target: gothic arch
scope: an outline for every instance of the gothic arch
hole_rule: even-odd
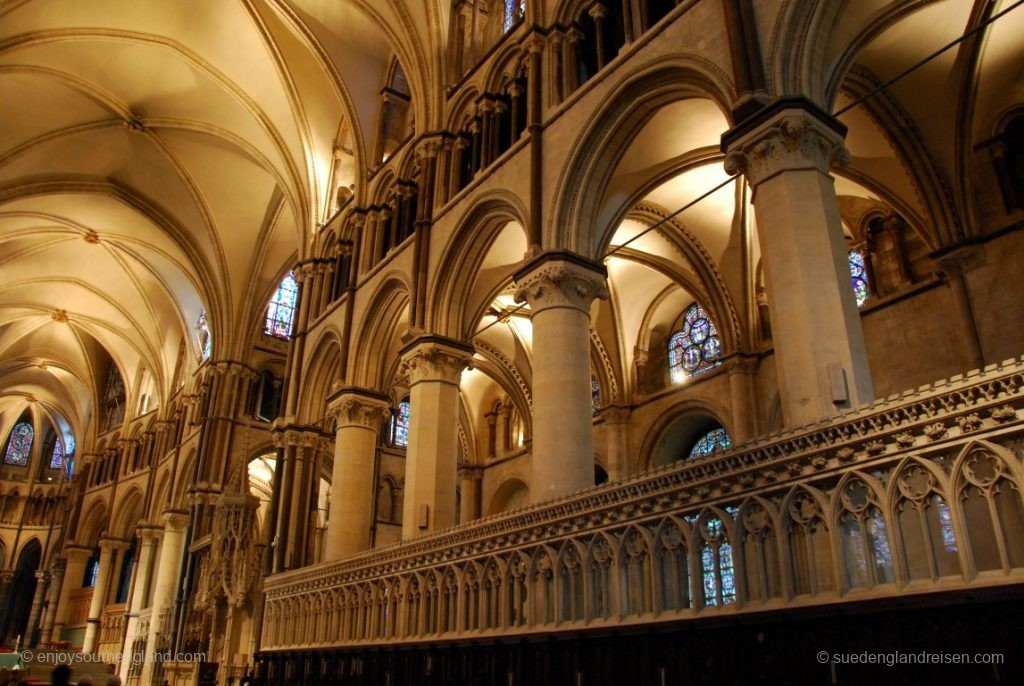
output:
[[[342,336],[331,326],[326,326],[310,344],[311,353],[303,371],[303,378],[308,381],[302,385],[298,414],[299,421],[310,424],[316,424],[325,414],[327,399],[335,383],[343,381],[343,372],[342,365],[344,354],[341,344]]]
[[[75,540],[82,545],[94,548],[98,543],[99,538],[105,533],[108,523],[107,507],[105,502],[101,497],[93,500],[91,504],[83,509],[85,514],[81,517],[77,535]]]
[[[687,457],[677,454],[671,461],[667,458],[677,449],[682,450],[684,445],[699,438],[702,431],[712,429],[716,424],[725,428],[731,436],[731,412],[710,399],[689,399],[665,412],[648,430],[642,442],[639,457],[644,471]],[[682,429],[682,433],[676,437],[671,434],[674,429]],[[689,422],[691,426],[682,426],[682,422]]]
[[[130,541],[134,530],[145,515],[145,510],[142,491],[137,487],[133,485],[123,495],[119,494],[118,501],[110,521],[108,535]]]
[[[499,236],[510,223],[516,223],[525,234],[527,210],[517,195],[505,190],[494,190],[481,195],[459,220],[458,225],[442,252],[431,287],[427,315],[428,326],[442,335],[461,340],[470,336],[477,325],[484,309],[488,306],[496,293],[506,285],[516,267],[522,261],[522,255],[516,255],[511,262],[502,262],[501,275],[489,277],[488,289],[492,292],[478,304],[475,311],[469,311],[468,304],[479,299],[471,297],[481,274],[481,267]]]
[[[608,227],[598,225],[597,217],[604,192],[618,163],[634,138],[657,110],[673,102],[690,98],[710,99],[728,118],[729,104],[734,100],[730,80],[719,68],[700,58],[682,53],[663,58],[634,73],[607,98],[606,104],[591,115],[573,145],[555,187],[555,203],[547,223],[554,231],[543,240],[546,247],[567,249],[600,261],[603,246],[599,237],[605,234]]]
[[[404,276],[394,270],[384,277],[363,312],[358,325],[352,328],[357,332],[353,339],[352,350],[362,351],[366,354],[350,357],[348,377],[357,386],[369,389],[381,389],[387,387],[386,373],[395,360],[387,358],[387,346],[395,341],[408,322],[402,322],[401,315],[410,304],[410,290]]]
[[[483,515],[490,516],[529,505],[529,489],[526,483],[518,477],[512,477],[503,481],[494,492]],[[514,507],[514,503],[520,503]]]

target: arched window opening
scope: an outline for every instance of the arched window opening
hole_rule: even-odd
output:
[[[126,393],[123,380],[116,364],[111,362],[103,398],[104,424],[105,432],[121,425],[124,415]]]
[[[1012,212],[1016,210],[1024,210],[1024,114],[1015,117],[1007,126],[1002,136],[1003,147],[996,159],[996,169],[1007,212]]]
[[[726,450],[732,446],[731,439],[727,431],[723,427],[718,427],[708,432],[699,438],[690,450],[688,457],[692,458],[708,456],[714,453]]]
[[[212,340],[205,310],[201,312],[196,324],[196,329],[202,361],[205,361],[209,359],[212,353]]]
[[[293,272],[288,272],[275,291],[269,303],[265,323],[265,334],[287,341],[291,335],[298,294],[298,285]]]
[[[21,421],[15,425],[10,434],[4,456],[4,465],[24,467],[28,465],[34,437],[34,429],[28,421]]]
[[[503,31],[507,34],[512,30],[519,21],[525,17],[526,7],[526,0],[503,0],[504,6]]]
[[[400,63],[395,58],[385,86],[381,93],[381,108],[378,145],[378,161],[382,163],[387,161],[398,149],[412,133],[412,121],[411,96],[406,75]]]
[[[279,416],[280,412],[281,393],[282,381],[275,377],[271,371],[263,369],[253,388],[251,404],[253,416],[257,419],[267,422],[271,421]]]
[[[85,565],[84,575],[82,587],[94,587],[97,583],[99,567],[99,550],[95,549]]]
[[[135,562],[135,552],[136,546],[134,545],[125,552],[120,569],[120,573],[116,592],[115,603],[123,603],[127,602],[131,584],[131,580]]]
[[[868,277],[864,254],[858,250],[851,250],[848,254],[848,261],[852,282],[852,286],[858,307],[862,306],[870,294]]]
[[[578,19],[575,29],[579,38],[576,48],[576,79],[577,85],[582,85],[597,73],[599,69],[599,53],[597,24],[593,16],[585,10]]]
[[[706,311],[698,303],[694,303],[685,311],[682,322],[682,328],[670,337],[668,351],[670,376],[672,383],[680,383],[690,378],[707,372],[720,364],[721,343],[717,330]]]
[[[450,48],[451,63],[453,67],[453,80],[458,80],[471,69],[499,42],[516,28],[526,15],[526,0],[454,0],[451,13]]]
[[[64,454],[62,448],[60,439],[58,438],[54,443],[53,451],[50,457],[49,469],[58,469],[62,467]]]
[[[391,421],[391,444],[397,447],[407,447],[409,436],[410,404],[408,399],[405,399],[399,403],[398,407],[394,412]]]
[[[852,479],[843,490],[840,498],[844,509],[839,518],[841,545],[846,571],[846,581],[849,588],[865,587],[870,588],[880,584],[892,583],[894,579],[893,564],[886,524],[872,490],[860,479]]]
[[[703,598],[705,606],[719,606],[734,603],[736,599],[736,592],[732,549],[725,532],[723,522],[718,517],[710,517],[700,526],[703,539],[700,550],[700,557],[702,573]]]
[[[591,383],[592,407],[592,415],[596,416],[599,412],[602,406],[601,388],[596,376],[591,376]]]
[[[73,475],[74,471],[76,444],[75,439],[73,434],[65,434],[63,458],[65,473],[69,480]]]
[[[644,0],[644,9],[645,29],[651,28],[669,13],[676,5],[676,0]]]

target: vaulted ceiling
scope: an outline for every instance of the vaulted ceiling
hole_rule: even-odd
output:
[[[156,400],[168,398],[181,341],[186,345],[185,365],[194,365],[200,353],[194,327],[201,312],[207,311],[216,358],[237,358],[249,342],[264,298],[333,210],[330,197],[336,147],[352,151],[358,170],[374,133],[382,77],[391,55],[399,56],[414,90],[423,90],[438,69],[430,60],[445,3],[366,0],[205,0],[196,3],[155,0],[17,0],[0,3],[0,280],[0,428],[4,433],[27,402],[37,401],[66,415],[78,432],[86,428],[106,354],[122,369],[131,401],[137,368],[152,374]]]

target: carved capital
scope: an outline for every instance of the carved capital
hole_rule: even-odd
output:
[[[329,401],[327,410],[328,416],[335,418],[338,431],[347,427],[359,427],[376,430],[388,416],[390,412],[389,404],[386,398],[362,389],[347,387],[338,390]]]
[[[188,521],[188,514],[184,511],[168,509],[163,512],[161,516],[161,520],[164,526],[165,530],[184,530]]]
[[[473,353],[473,348],[456,341],[436,336],[423,336],[414,340],[403,349],[399,375],[407,378],[409,387],[423,381],[438,381],[455,384],[459,383],[462,371],[469,366]]]
[[[514,276],[516,287],[515,302],[527,302],[534,313],[550,308],[560,307],[576,309],[589,315],[590,306],[595,298],[607,298],[606,282],[607,272],[604,266],[571,253],[544,253],[529,263]]]
[[[63,552],[64,557],[70,562],[74,562],[75,561],[84,563],[86,561],[93,555],[93,549],[82,545],[68,545]]]
[[[609,425],[622,425],[629,422],[631,415],[631,409],[624,407],[610,405],[603,408],[598,415]]]
[[[941,255],[933,255],[942,273],[952,276],[963,274],[985,264],[984,255],[982,247],[969,245],[954,249]]]
[[[102,553],[107,552],[111,552],[115,550],[124,550],[131,546],[129,542],[122,539],[114,538],[102,537],[97,541]]]
[[[753,126],[745,124],[723,136],[723,147],[726,151],[725,168],[728,173],[743,173],[751,185],[756,186],[782,172],[813,169],[827,174],[832,164],[845,165],[850,159],[843,141],[843,131],[835,126],[832,120],[816,109],[794,105],[790,107],[772,107],[766,120],[759,117]]]

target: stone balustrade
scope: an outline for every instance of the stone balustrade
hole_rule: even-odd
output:
[[[124,603],[106,605],[101,618],[101,625],[97,651],[103,661],[114,664],[118,663],[118,656],[121,652],[124,635],[126,618],[125,614],[127,607]]]
[[[621,482],[597,487],[557,500],[486,518],[411,541],[267,578],[261,650],[275,651],[524,634],[648,623],[1012,584],[1024,580],[1024,360],[1012,360],[883,400],[838,418],[767,437],[706,458],[685,461]]]

